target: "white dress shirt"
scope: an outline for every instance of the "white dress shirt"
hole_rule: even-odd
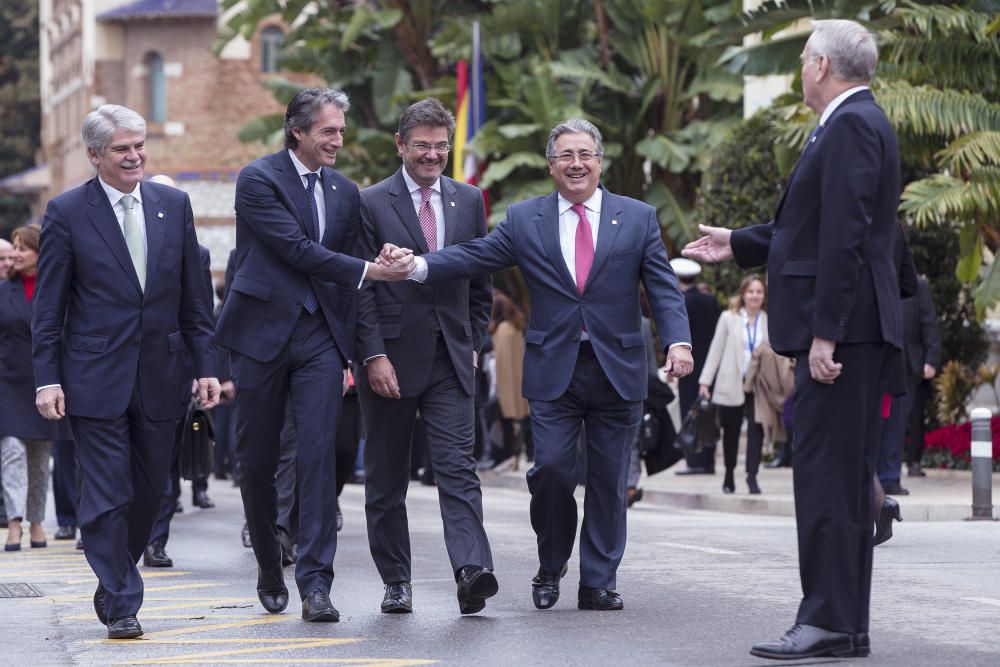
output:
[[[846,90],[831,101],[824,110],[820,118],[819,124],[824,127],[830,117],[837,108],[849,97],[860,91],[869,89],[868,85],[860,85]]]
[[[308,183],[307,174],[314,173],[318,178],[313,190],[313,194],[317,207],[319,222],[319,243],[323,240],[326,227],[326,214],[325,195],[322,178],[322,168],[315,171],[311,171],[298,159],[293,150],[288,149],[288,153],[299,175],[304,189],[308,187]]]
[[[444,245],[445,232],[443,198],[441,191],[441,182],[439,177],[431,186],[432,192],[429,202],[435,215],[436,231],[436,248],[441,249]],[[402,171],[403,177],[411,197],[418,220],[421,206],[423,201],[421,191],[422,187],[411,178],[404,165]]]
[[[122,192],[104,182],[99,176],[98,181],[109,200],[118,223],[119,228],[122,232],[124,239],[124,221],[125,209],[122,199],[126,196],[132,196],[138,201],[135,205],[138,214],[144,247],[144,253],[148,257],[148,248],[141,189],[140,184],[137,183],[131,193]]]

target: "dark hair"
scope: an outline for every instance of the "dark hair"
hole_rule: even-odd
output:
[[[284,122],[285,148],[294,149],[298,147],[298,140],[292,131],[298,129],[308,132],[314,121],[316,111],[325,104],[333,104],[342,110],[345,114],[349,111],[350,103],[347,94],[339,90],[328,88],[307,88],[298,92],[287,106]]]
[[[397,131],[404,144],[408,141],[415,127],[446,127],[449,139],[450,139],[454,131],[456,123],[453,114],[436,98],[430,97],[419,101],[409,106],[401,115]]]
[[[508,296],[499,290],[494,289],[491,317],[488,327],[488,331],[492,335],[500,323],[504,321],[509,321],[519,332],[524,332],[526,327],[526,319],[524,314]]]
[[[11,243],[14,244],[20,241],[22,245],[33,251],[37,254],[40,250],[40,225],[36,224],[30,224],[14,229],[11,235]],[[15,269],[13,265],[9,269],[7,278],[12,279],[18,276],[20,272]]]

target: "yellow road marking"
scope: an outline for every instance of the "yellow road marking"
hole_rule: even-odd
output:
[[[90,572],[89,566],[81,567],[75,566],[71,568],[55,569],[48,569],[28,570],[9,572],[1,572],[2,576],[11,578],[16,577],[48,576],[80,574]]]
[[[239,605],[242,609],[245,602],[247,608],[253,608],[256,598],[213,598],[196,597],[192,598],[146,598],[145,602],[156,601],[182,601],[178,604],[150,606],[143,606],[140,613],[143,619],[150,618],[148,614],[183,609],[196,609],[213,611],[220,609],[219,605],[226,604]],[[93,612],[75,614],[62,617],[62,620],[90,620],[94,618]],[[207,608],[205,603],[212,603]],[[166,618],[160,615],[155,618]],[[213,617],[219,617],[214,614]],[[88,601],[92,598],[88,597]]]
[[[328,647],[357,642],[362,640],[350,638],[352,639],[309,639],[301,641],[285,640],[281,643],[275,643],[269,646],[260,646],[249,648],[232,649],[206,652],[151,659],[130,663],[134,664],[177,664],[188,663],[227,656],[246,655],[252,654]]]
[[[147,633],[143,637],[152,640],[167,637],[189,634],[206,632],[271,624],[283,622],[287,622],[298,619],[290,615],[269,615],[261,618],[248,619],[243,621],[228,623],[201,625],[190,627],[186,627],[163,631]]]
[[[153,572],[143,571],[141,574],[143,579],[170,578],[184,576],[192,574],[191,572],[187,571],[157,572]],[[78,580],[73,580],[62,582],[66,585],[76,585],[80,584],[91,583],[96,580],[96,576],[91,578]]]
[[[4,562],[0,562],[0,568],[11,566],[19,566],[28,563],[40,562],[44,561],[46,564],[54,562],[86,562],[81,552],[80,556],[72,555],[55,554],[40,556],[34,556],[27,558],[15,558],[8,561],[4,558]]]
[[[189,590],[194,589],[220,586],[221,584],[214,582],[207,583],[187,584],[181,584],[169,586],[151,587],[145,587],[144,593],[160,592],[178,590]],[[92,600],[93,592],[81,595],[52,596],[47,598],[37,598],[36,601],[43,602],[70,602],[87,601]],[[151,597],[144,595],[144,601],[163,601],[184,600],[188,599],[195,600],[204,599],[224,601],[237,600],[245,600],[245,598],[163,598]],[[93,584],[93,579],[88,581]]]

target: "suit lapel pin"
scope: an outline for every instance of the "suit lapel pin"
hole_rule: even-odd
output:
[[[164,217],[164,216],[163,212],[158,212],[157,217],[161,219]]]
[[[337,186],[335,184],[331,184],[331,189],[333,190],[337,190]]]
[[[453,207],[457,206],[456,205],[454,201],[450,202],[451,203],[449,204]]]
[[[617,225],[618,224],[618,220],[617,219],[613,219],[612,222],[613,225]]]

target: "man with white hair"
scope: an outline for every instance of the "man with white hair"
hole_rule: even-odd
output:
[[[734,231],[702,225],[705,236],[685,247],[684,255],[706,262],[735,258],[742,267],[768,264],[770,342],[776,351],[796,358],[794,415],[796,447],[793,469],[802,599],[794,627],[778,640],[756,644],[750,653],[771,659],[868,656],[870,649],[868,630],[873,538],[873,479],[880,435],[882,391],[880,380],[888,358],[902,346],[901,288],[894,251],[900,183],[899,151],[895,132],[868,87],[878,62],[875,38],[860,24],[843,20],[817,21],[801,55],[804,103],[819,115],[819,121],[789,179],[772,223]]]
[[[69,418],[75,438],[82,481],[78,518],[87,559],[99,581],[93,606],[110,639],[136,638],[143,633],[136,616],[143,599],[143,583],[136,564],[146,547],[165,487],[176,424],[188,404],[191,388],[182,368],[185,347],[189,352],[204,407],[213,408],[219,397],[210,297],[202,274],[190,200],[183,191],[143,180],[146,123],[140,114],[119,105],[104,105],[84,118],[82,136],[97,177],[50,200],[43,221],[33,324],[33,363],[37,386],[36,406],[49,419]]]

